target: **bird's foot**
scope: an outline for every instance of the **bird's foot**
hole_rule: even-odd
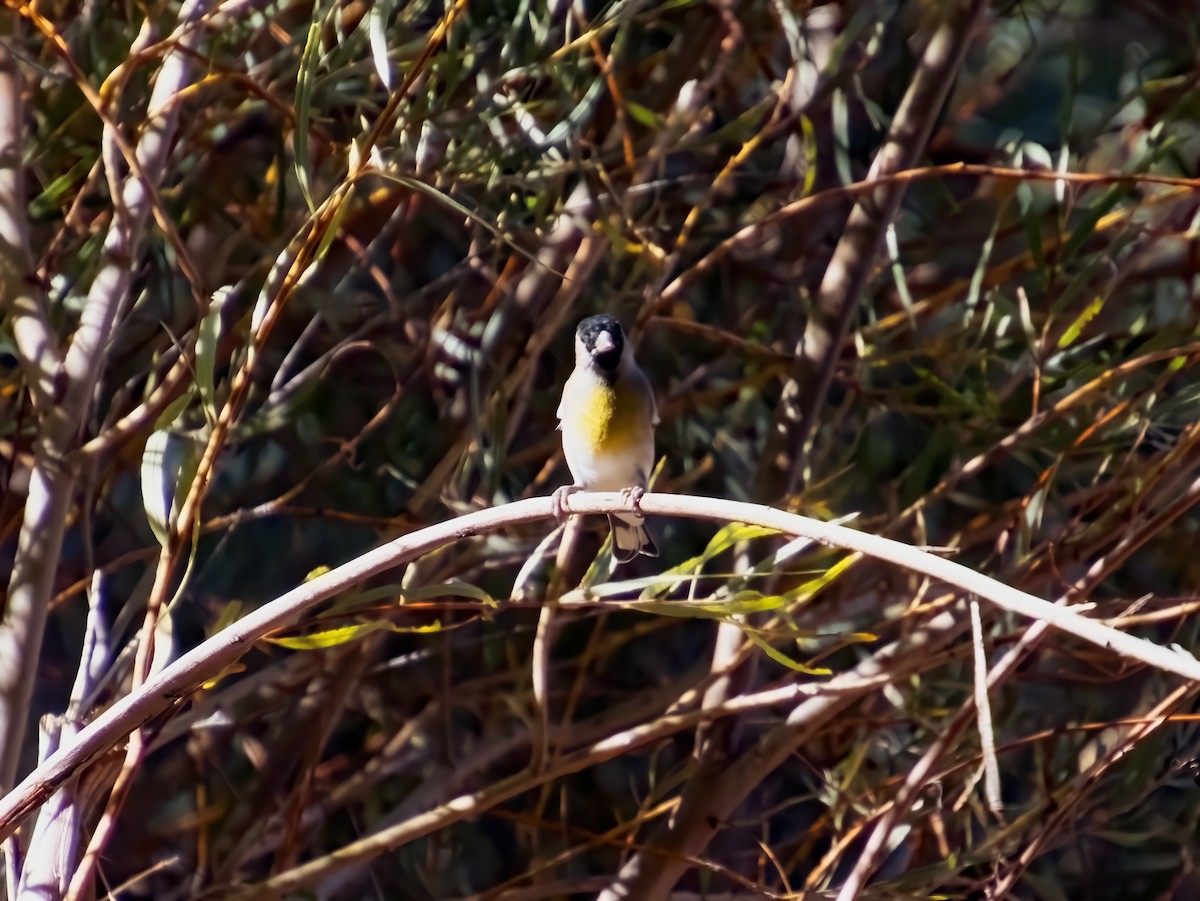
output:
[[[556,489],[552,496],[553,511],[556,519],[560,525],[564,523],[570,515],[565,506],[566,497],[583,489],[577,485],[567,485]]]
[[[640,507],[640,502],[645,493],[645,489],[639,486],[634,486],[620,490],[621,494],[633,513],[638,516],[644,518],[644,515]]]

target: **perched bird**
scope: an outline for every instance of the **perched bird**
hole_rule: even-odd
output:
[[[621,491],[631,501],[631,511],[609,514],[614,556],[618,562],[628,562],[640,554],[655,557],[660,553],[647,531],[638,505],[648,481],[655,460],[654,429],[659,419],[651,385],[636,362],[619,323],[610,315],[597,315],[584,319],[578,326],[575,339],[575,367],[565,385],[557,413],[565,457],[575,484],[558,489],[554,494],[555,512],[561,522],[566,516],[564,504],[566,496],[578,490]]]

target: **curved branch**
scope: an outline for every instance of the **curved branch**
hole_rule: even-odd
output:
[[[0,840],[8,836],[70,776],[150,719],[242,657],[260,638],[294,623],[313,606],[371,576],[458,540],[506,527],[550,519],[553,515],[552,499],[543,496],[475,512],[404,535],[287,592],[195,647],[91,722],[69,746],[61,748],[0,801]],[[749,523],[875,557],[953,585],[1009,611],[1035,619],[1124,656],[1192,680],[1200,680],[1200,661],[1190,654],[1129,635],[1011,587],[964,566],[892,540],[756,504],[682,495],[646,494],[640,504],[646,514]],[[627,508],[621,493],[576,493],[566,501],[569,511],[578,514],[601,514]]]

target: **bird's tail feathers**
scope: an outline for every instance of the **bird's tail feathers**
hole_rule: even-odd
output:
[[[620,563],[628,563],[640,554],[651,557],[659,557],[659,551],[645,525],[644,519],[632,514],[608,514],[613,540],[613,556]]]

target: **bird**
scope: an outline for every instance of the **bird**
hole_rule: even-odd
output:
[[[602,314],[582,319],[575,333],[575,367],[565,384],[557,414],[565,458],[575,484],[559,488],[553,495],[555,515],[561,523],[566,518],[565,499],[569,494],[582,490],[623,492],[630,504],[630,511],[609,514],[614,559],[625,564],[640,555],[657,557],[660,551],[647,531],[639,505],[655,461],[654,427],[660,422],[651,383],[635,361],[633,352],[618,321],[612,315]]]

